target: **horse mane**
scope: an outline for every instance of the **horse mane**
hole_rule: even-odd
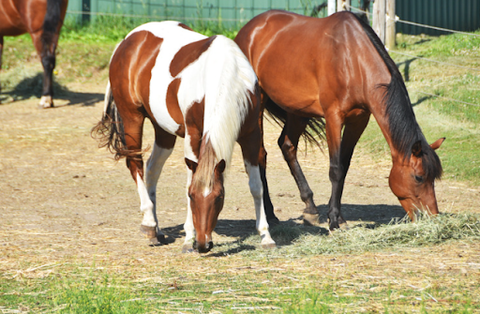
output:
[[[251,107],[251,103],[250,94],[255,94],[257,83],[257,77],[246,57],[235,43],[231,40],[221,35],[217,35],[207,52],[208,54],[206,62],[205,87],[205,96],[204,119],[203,141],[210,143],[215,153],[217,161],[224,159],[228,165],[231,159],[233,148],[245,119]]]
[[[206,188],[212,189],[215,177],[214,174],[214,170],[217,163],[217,159],[215,151],[210,141],[206,141],[202,146],[200,150],[200,154],[197,169],[195,170],[195,174],[192,179],[191,186],[196,190],[201,191]]]
[[[376,87],[385,89],[383,100],[386,106],[385,114],[388,119],[391,138],[394,146],[403,155],[406,160],[409,160],[412,153],[412,148],[415,143],[420,141],[422,146],[422,163],[427,179],[433,180],[441,178],[442,172],[442,167],[438,156],[428,144],[416,120],[412,105],[402,76],[395,63],[389,55],[381,41],[370,26],[357,16],[352,14],[359,22],[372,43],[385,63],[391,75],[391,80],[389,84],[380,84]]]

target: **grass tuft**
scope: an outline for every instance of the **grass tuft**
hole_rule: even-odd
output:
[[[329,253],[346,253],[370,251],[374,251],[396,247],[415,247],[431,245],[442,243],[450,240],[471,239],[480,240],[480,221],[478,215],[470,214],[441,214],[435,217],[431,217],[424,215],[419,215],[415,223],[410,223],[407,216],[399,221],[393,221],[386,225],[376,226],[372,228],[360,225],[354,227],[346,231],[337,231],[331,236],[321,236],[309,234],[302,235],[291,247],[286,248],[286,250],[295,250],[296,254],[313,255]]]

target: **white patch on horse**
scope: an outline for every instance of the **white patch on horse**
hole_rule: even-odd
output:
[[[210,186],[205,186],[205,188],[203,192],[203,196],[206,197],[210,194],[211,194],[212,190]]]
[[[141,225],[149,227],[155,227],[157,224],[154,215],[154,205],[149,196],[147,189],[143,180],[137,172],[137,188],[141,202],[140,209],[144,214],[144,216]]]
[[[254,199],[255,208],[256,212],[256,227],[261,237],[261,244],[265,246],[275,245],[275,243],[271,236],[269,232],[269,226],[266,217],[263,200],[263,185],[261,179],[260,173],[259,166],[252,166],[246,159],[244,162],[246,171],[249,177],[249,183],[250,191]]]
[[[171,76],[170,69],[170,65],[174,57],[181,48],[188,44],[207,38],[206,36],[186,29],[179,26],[179,22],[169,21],[163,22],[153,22],[142,25],[132,31],[127,37],[134,32],[144,31],[148,31],[155,36],[163,39],[162,45],[151,74],[149,102],[153,114],[160,127],[174,135],[179,126],[169,114],[166,102],[166,98],[168,87],[175,78]],[[188,96],[184,96],[185,100],[178,99],[180,108],[184,115],[186,111],[194,102],[200,102],[205,92],[194,87],[200,84],[190,85]]]

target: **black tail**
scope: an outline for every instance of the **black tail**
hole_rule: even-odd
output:
[[[304,131],[302,135],[306,143],[318,146],[321,150],[322,146],[321,144],[325,139],[325,122],[323,118],[310,118],[307,123],[307,126]],[[286,121],[287,115],[286,111],[284,110],[271,100],[269,99],[266,104],[265,108],[269,114],[273,119],[279,126],[283,127]]]
[[[47,0],[47,8],[46,13],[44,18],[42,39],[44,46],[47,46],[53,42],[58,29],[59,32],[59,24],[62,23],[61,18],[61,6],[62,0]]]
[[[131,156],[133,154],[127,150],[126,144],[124,128],[123,122],[121,116],[120,116],[113,98],[110,87],[107,87],[105,98],[105,109],[101,121],[98,122],[96,126],[91,129],[91,136],[99,141],[99,148],[107,147],[109,151],[115,154],[115,160],[119,160],[123,157]]]

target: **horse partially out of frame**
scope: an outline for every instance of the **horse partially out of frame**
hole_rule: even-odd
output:
[[[267,110],[285,124],[278,141],[280,148],[300,191],[301,198],[306,204],[304,215],[308,221],[318,220],[318,213],[313,198],[313,194],[297,160],[297,149],[299,137],[303,134],[314,140],[325,131],[330,161],[329,175],[332,187],[328,213],[330,231],[338,227],[343,220],[340,209],[345,179],[355,146],[367,125],[371,114],[374,116],[390,148],[393,164],[389,178],[390,187],[409,216],[414,219],[416,210],[424,208],[430,213],[437,214],[438,210],[434,186],[435,179],[440,178],[442,171],[440,160],[434,150],[441,146],[444,137],[429,146],[418,124],[402,77],[397,67],[372,29],[365,23],[350,12],[341,12],[322,19],[307,17],[283,11],[272,10],[256,16],[240,30],[235,40],[250,61],[257,75],[262,92],[262,100]],[[277,219],[267,192],[264,200],[268,221]],[[264,190],[268,191],[265,180]]]
[[[141,203],[140,208],[144,214],[141,228],[155,245],[164,239],[156,213],[156,187],[163,165],[173,150],[177,136],[185,137],[184,154],[188,171],[187,194],[188,213],[184,227],[186,234],[183,252],[196,249],[200,252],[208,252],[213,246],[212,233],[224,203],[224,172],[231,159],[232,151],[236,141],[240,144],[257,216],[257,229],[261,236],[261,244],[266,247],[274,247],[275,243],[270,236],[262,198],[263,192],[259,164],[259,155],[262,139],[259,121],[261,113],[257,78],[246,57],[232,40],[220,35],[209,38],[193,31],[183,24],[171,21],[147,23],[133,30],[117,47],[111,59],[108,85],[105,100],[105,109],[102,119],[92,131],[104,138],[100,146],[106,146],[119,157],[126,157],[128,167],[136,183]],[[144,174],[142,155],[142,130],[145,117],[151,119],[155,132],[155,143]]]
[[[68,4],[68,0],[0,0],[0,69],[4,41],[3,36],[16,36],[29,32],[36,50],[41,60],[44,72],[43,79],[43,89],[39,107],[44,108],[53,107],[53,80],[52,76],[55,65],[55,53],[61,27],[62,27]]]

